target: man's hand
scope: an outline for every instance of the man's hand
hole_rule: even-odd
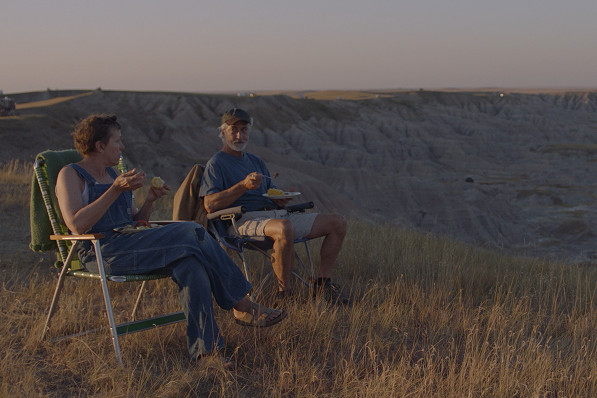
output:
[[[253,172],[253,173],[248,174],[242,182],[243,186],[248,190],[253,190],[259,188],[262,182],[262,177],[260,173]]]
[[[283,199],[271,199],[277,206],[281,208],[285,207],[288,203],[294,199],[294,197],[289,197],[291,198]],[[296,189],[297,188],[293,187],[287,192],[294,192]]]

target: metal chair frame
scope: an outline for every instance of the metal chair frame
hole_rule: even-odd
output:
[[[207,215],[208,223],[208,230],[224,249],[229,249],[235,252],[238,256],[241,262],[246,279],[250,281],[249,267],[245,249],[257,251],[263,255],[263,260],[262,269],[268,266],[265,264],[269,261],[271,266],[271,256],[269,252],[272,248],[273,242],[269,237],[258,237],[242,236],[238,231],[236,222],[246,211],[242,205],[236,207],[224,209]],[[292,275],[305,285],[311,288],[314,278],[314,268],[309,243],[312,239],[303,238],[294,240],[295,248],[294,253],[299,267],[295,267],[292,271]],[[270,270],[253,289],[251,293],[252,298],[257,297],[273,273],[270,265]],[[313,202],[307,202],[285,207],[288,212],[303,212],[314,207]],[[306,259],[302,258],[296,249],[296,245],[300,245],[304,246]],[[227,231],[229,226],[232,226],[236,234],[231,236]]]
[[[49,238],[57,243],[59,263],[62,263],[55,290],[42,333],[41,337],[43,341],[49,329],[50,321],[54,314],[65,282],[66,276],[70,276],[95,279],[100,281],[108,320],[111,337],[118,362],[122,367],[123,363],[119,341],[119,336],[179,322],[186,320],[184,313],[179,311],[139,320],[135,320],[137,310],[145,289],[147,281],[167,278],[167,275],[157,274],[119,276],[106,275],[99,241],[105,235],[97,234],[69,235],[66,227],[57,217],[58,205],[53,201],[49,190],[47,170],[43,154],[39,154],[36,159],[34,166],[35,177],[39,186],[54,234]],[[131,315],[131,321],[116,325],[107,281],[114,282],[142,282]],[[93,273],[84,269],[74,261],[77,257],[76,253],[78,248],[84,241],[90,241],[94,247],[99,273]],[[53,339],[55,341],[80,336],[100,330],[101,327]],[[123,161],[118,167],[123,171]],[[168,222],[156,222],[164,224]]]

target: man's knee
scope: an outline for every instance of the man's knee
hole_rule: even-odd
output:
[[[309,238],[313,238],[325,236],[334,236],[343,239],[347,231],[347,224],[346,220],[342,215],[336,214],[319,214],[315,220],[310,233],[307,237]]]
[[[266,225],[265,230],[265,235],[277,241],[279,240],[294,241],[294,228],[292,224],[289,220],[283,219],[273,219]]]
[[[337,214],[333,214],[334,219],[333,223],[336,230],[343,235],[345,235],[347,231],[347,222],[344,216]]]
[[[343,236],[346,234],[347,228],[347,222],[345,218],[341,215],[337,214],[330,214],[326,216],[325,222],[328,226],[329,232],[331,234],[335,234]]]

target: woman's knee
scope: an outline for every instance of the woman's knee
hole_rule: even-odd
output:
[[[172,268],[172,277],[180,287],[185,286],[190,286],[210,290],[210,282],[207,272],[199,260],[193,256],[189,256],[178,261]]]
[[[202,226],[194,222],[179,222],[171,224],[168,224],[170,234],[171,234],[170,238],[177,242],[184,242],[189,239],[195,239],[195,238],[199,241],[205,240],[205,231]]]

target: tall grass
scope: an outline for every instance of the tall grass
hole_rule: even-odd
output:
[[[4,347],[0,369],[0,396],[34,396],[187,397],[202,396],[279,397],[284,396],[317,397],[586,397],[597,394],[596,296],[597,278],[596,269],[532,258],[514,257],[443,238],[387,225],[373,225],[352,220],[334,276],[355,299],[352,308],[338,308],[308,299],[308,291],[286,307],[290,315],[283,323],[262,331],[236,326],[230,313],[218,310],[217,319],[228,345],[228,353],[238,362],[238,370],[227,373],[216,360],[204,360],[194,364],[186,359],[184,323],[120,338],[125,366],[118,368],[107,331],[58,342],[38,341],[55,281],[49,260],[34,254],[2,263],[0,343]],[[68,280],[49,334],[51,338],[106,321],[98,282]],[[166,308],[175,309],[179,306],[174,283],[165,279],[150,286],[142,312],[146,315]],[[124,319],[136,296],[133,284],[110,285],[119,320]],[[163,216],[168,215],[168,205],[164,203]],[[267,293],[260,299],[269,302]],[[317,252],[317,241],[311,247]]]
[[[27,204],[29,200],[29,186],[32,176],[32,165],[28,163],[18,160],[12,160],[6,163],[0,164],[0,201],[4,207],[20,206],[23,204]]]

